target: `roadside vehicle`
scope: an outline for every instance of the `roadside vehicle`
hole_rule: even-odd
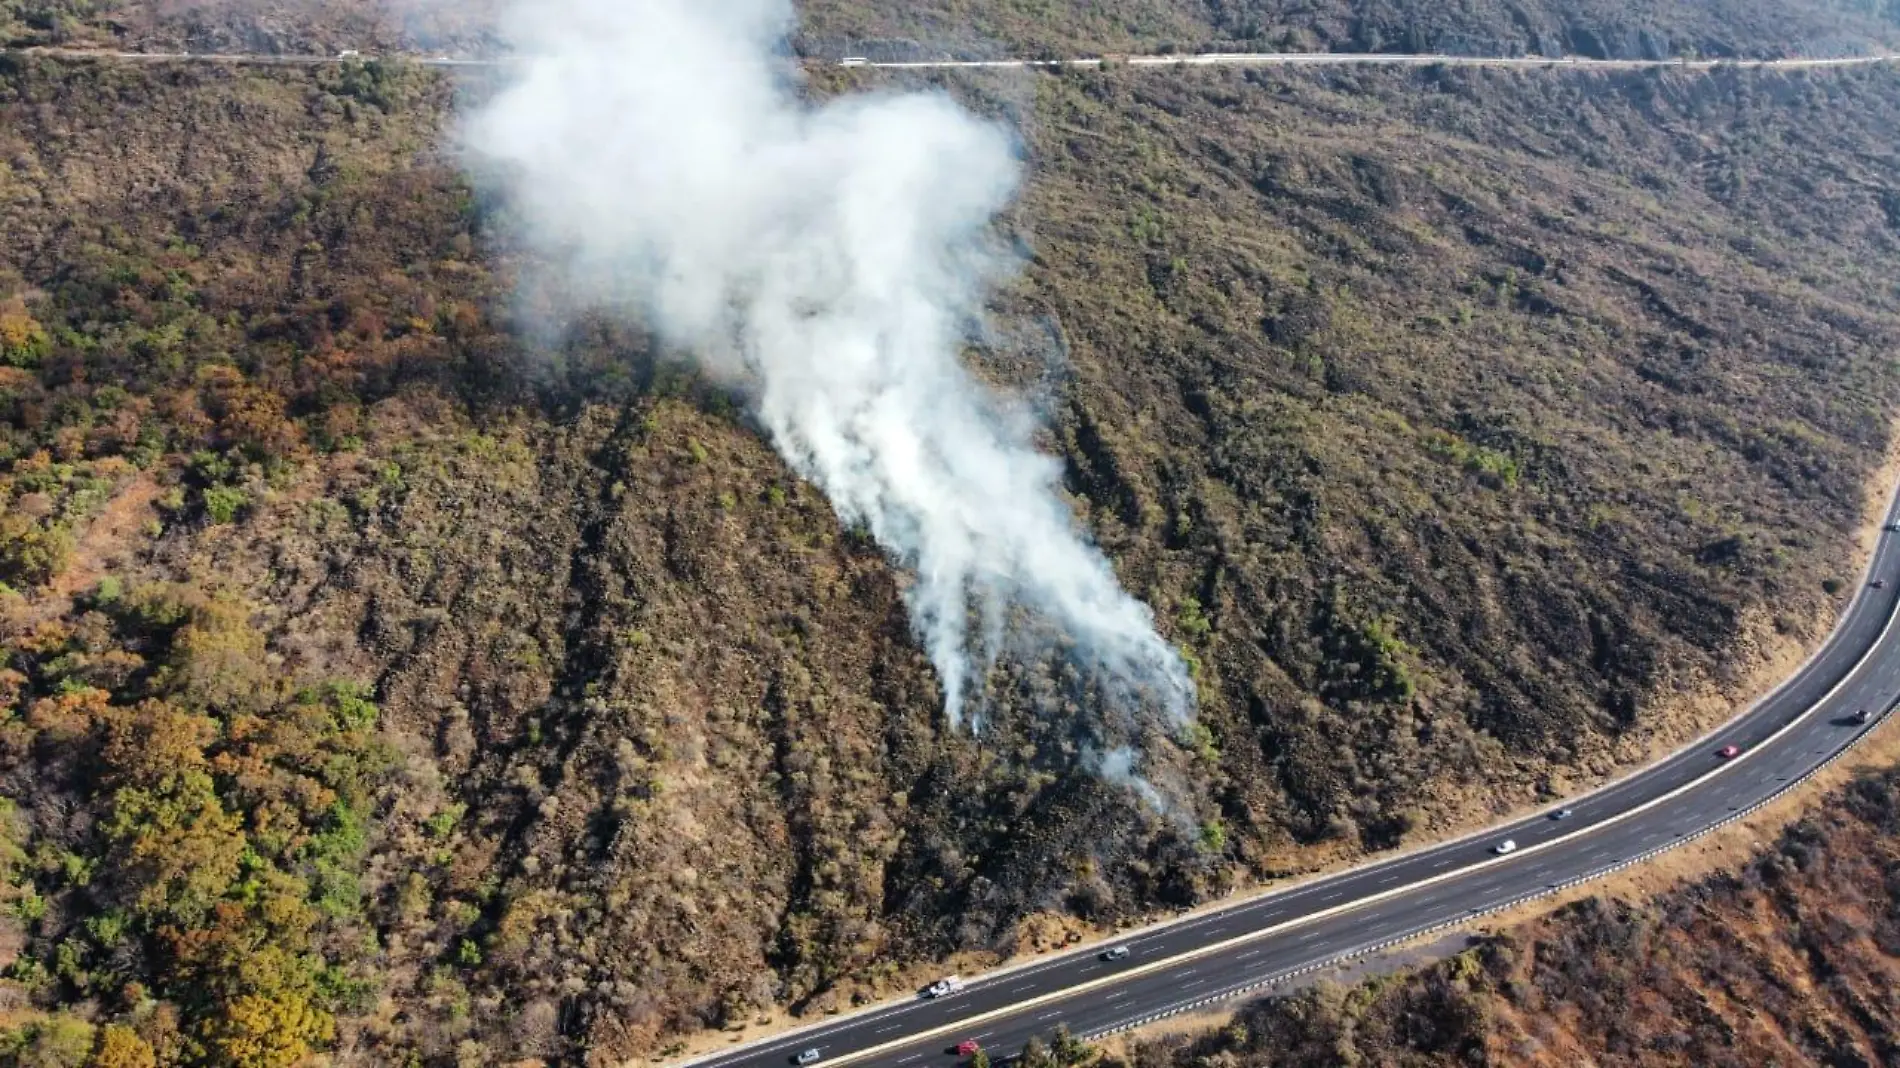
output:
[[[1572,808],[1564,807],[1550,814],[1550,819],[1554,821],[1559,821],[1567,819],[1574,814]]]
[[[1494,846],[1492,851],[1496,854],[1502,856],[1516,851],[1517,846],[1514,840],[1510,839],[1505,839]]]
[[[821,1052],[816,1048],[809,1048],[798,1054],[795,1059],[795,1063],[802,1066],[812,1064],[821,1059]]]
[[[1717,756],[1724,759],[1730,759],[1740,754],[1741,750],[1739,746],[1732,744],[1723,747],[1717,751]]]
[[[1866,709],[1860,709],[1854,714],[1853,719],[1854,724],[1859,725],[1865,725],[1871,721],[1872,715],[1870,711]]]
[[[965,1039],[956,1046],[956,1051],[959,1056],[971,1056],[978,1052],[980,1048],[979,1043],[974,1039]]]
[[[938,998],[958,993],[964,989],[964,982],[956,976],[950,976],[939,980],[929,986],[924,995],[931,998]]]
[[[1127,958],[1130,954],[1130,948],[1125,945],[1119,945],[1100,953],[1100,959],[1104,961],[1113,961]]]

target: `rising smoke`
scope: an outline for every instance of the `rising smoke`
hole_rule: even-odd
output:
[[[907,593],[914,626],[940,676],[949,718],[960,721],[1019,608],[1060,634],[1119,722],[1103,739],[1112,745],[1156,711],[1161,725],[1180,725],[1191,712],[1192,688],[1177,654],[1156,635],[1148,609],[1122,591],[1103,556],[1083,540],[1056,488],[1060,466],[1031,447],[1032,419],[970,377],[957,354],[981,318],[985,295],[1016,266],[990,239],[990,221],[1012,198],[1020,175],[1014,141],[1003,128],[975,119],[942,94],[863,94],[815,107],[801,100],[781,51],[792,13],[782,0],[542,0],[518,10],[506,33],[524,60],[508,85],[469,119],[464,137],[477,171],[491,178],[535,249],[560,264],[585,300],[610,306],[629,299],[668,342],[754,390],[758,417],[787,461],[826,493],[845,522],[862,524],[915,578]],[[1116,750],[1095,762],[1109,778],[1129,779],[1127,754]]]

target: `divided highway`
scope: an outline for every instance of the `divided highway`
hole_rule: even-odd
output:
[[[946,1068],[962,1061],[953,1047],[973,1038],[997,1060],[1015,1054],[1031,1036],[1047,1037],[1060,1025],[1082,1038],[1096,1036],[1229,997],[1393,941],[1452,924],[1643,859],[1783,792],[1872,730],[1900,697],[1900,628],[1893,625],[1900,596],[1900,533],[1899,498],[1890,507],[1869,573],[1827,643],[1775,691],[1713,734],[1656,764],[1549,810],[1498,825],[1480,834],[1418,850],[1212,911],[1134,931],[1113,943],[1132,950],[1122,960],[1101,960],[1103,945],[970,978],[963,993],[892,1003],[694,1060],[694,1068],[787,1068],[804,1050],[818,1050],[820,1068],[847,1062],[865,1068]],[[1506,838],[1517,844],[1507,856],[1493,851]],[[1719,755],[1730,744],[1740,749],[1732,759]],[[1872,715],[1866,725],[1854,721],[1863,708]]]

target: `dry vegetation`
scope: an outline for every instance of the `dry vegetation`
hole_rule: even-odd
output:
[[[1887,50],[1900,41],[1900,12],[1887,0],[1471,0],[1424,4],[1395,0],[1095,0],[1083,4],[1042,0],[914,0],[902,4],[869,0],[805,0],[795,47],[806,56],[834,59],[854,54],[883,60],[1225,50],[1240,51],[1436,52],[1473,55],[1576,55],[1610,58],[1833,56]],[[500,4],[493,0],[333,0],[319,5],[286,0],[0,0],[0,44],[106,44],[152,50],[334,53],[343,49],[492,51],[502,44],[491,31]]]
[[[640,331],[581,321],[559,341],[518,327],[506,231],[434,150],[454,90],[424,73],[382,63],[303,71],[125,68],[0,59],[0,567],[3,643],[0,1058],[35,1064],[287,1064],[320,1047],[344,1065],[606,1059],[783,1004],[814,1013],[901,978],[905,964],[1010,944],[1023,918],[1050,910],[1101,923],[1335,855],[1385,847],[1612,767],[1643,739],[1683,733],[1679,695],[1733,679],[1767,642],[1805,638],[1839,601],[1863,482],[1890,442],[1900,259],[1900,84],[1891,73],[1515,76],[1440,70],[1333,76],[1079,74],[953,85],[954,92],[1023,124],[1034,176],[1014,226],[1035,253],[1024,282],[998,303],[1010,337],[1050,337],[1068,352],[1067,377],[1041,383],[1080,516],[1198,665],[1206,729],[1173,763],[1203,825],[1185,835],[1072,769],[1057,663],[1015,665],[980,744],[943,729],[936,685],[906,629],[898,575],[775,458],[722,391],[654,357]],[[1005,378],[1041,363],[1001,345],[987,364]]]
[[[1745,867],[1643,903],[1594,897],[1484,940],[1446,963],[1353,987],[1325,986],[1289,999],[1251,1005],[1218,1033],[1144,1043],[1126,1057],[1131,1068],[1296,1068],[1326,1065],[1451,1066],[1674,1065],[1717,1068],[1810,1064],[1891,1064],[1900,1053],[1900,900],[1892,881],[1900,856],[1900,771],[1857,779]]]

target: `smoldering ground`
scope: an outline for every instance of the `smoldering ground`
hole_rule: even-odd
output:
[[[998,656],[1058,650],[1082,671],[1090,722],[1074,724],[1101,773],[1159,797],[1133,774],[1127,747],[1188,722],[1194,690],[1177,652],[1157,635],[1148,608],[1122,591],[1108,562],[1081,534],[1059,490],[1060,464],[1032,446],[1037,421],[1021,401],[979,384],[958,358],[964,343],[979,333],[986,299],[1018,266],[990,225],[1015,195],[1022,170],[1010,131],[972,116],[943,94],[877,92],[806,104],[781,56],[792,13],[783,0],[551,0],[516,9],[501,31],[521,58],[501,88],[468,116],[462,139],[474,172],[503,200],[527,245],[557,265],[574,301],[636,315],[712,372],[745,384],[760,424],[792,466],[826,493],[843,522],[864,527],[911,577],[907,600],[913,626],[938,673],[949,719],[980,725],[986,682]]]

